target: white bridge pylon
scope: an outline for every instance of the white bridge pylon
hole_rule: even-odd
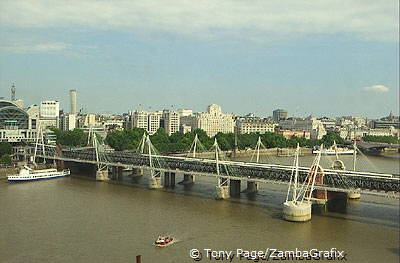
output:
[[[283,215],[284,219],[289,221],[300,222],[307,221],[311,219],[311,206],[312,194],[314,190],[315,183],[317,175],[319,172],[319,163],[321,158],[321,154],[323,147],[321,144],[321,150],[315,158],[311,167],[305,179],[301,184],[299,181],[299,156],[300,148],[297,144],[293,166],[292,174],[291,174],[286,200],[283,205]]]
[[[36,158],[38,150],[38,147],[41,146],[42,153],[43,157],[43,163],[45,163],[46,155],[45,146],[44,135],[43,130],[39,123],[37,131],[35,144],[33,160],[32,161],[35,166],[37,165],[36,162]]]

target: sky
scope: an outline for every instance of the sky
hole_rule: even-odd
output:
[[[15,82],[17,98],[25,100],[25,105],[38,104],[44,100],[58,100],[65,111],[69,109],[68,91],[76,88],[78,95],[78,106],[86,112],[119,113],[134,109],[153,110],[186,108],[204,112],[208,104],[220,104],[224,112],[240,114],[253,113],[262,117],[272,115],[273,109],[285,108],[291,116],[364,116],[376,119],[399,111],[399,2],[395,0],[376,1],[372,0],[242,0],[114,1],[94,1],[0,0],[0,97],[9,98],[11,85]]]

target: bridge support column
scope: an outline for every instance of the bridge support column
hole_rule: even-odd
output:
[[[360,199],[361,195],[360,192],[351,192],[347,193],[348,200],[349,199]]]
[[[164,187],[168,188],[170,185],[170,173],[168,172],[164,172]]]
[[[164,172],[164,187],[167,188],[174,188],[175,186],[175,180],[176,174],[173,172]]]
[[[124,167],[118,167],[116,168],[117,174],[116,173],[117,176],[117,180],[122,180],[123,168]]]
[[[182,184],[193,184],[195,181],[195,176],[190,174],[184,174],[184,181],[183,179]]]
[[[297,222],[303,222],[311,220],[312,209],[311,208],[311,203],[309,202],[300,202],[296,203],[293,201],[288,201],[283,204],[283,218],[288,221]]]
[[[161,177],[151,177],[149,181],[149,189],[157,189],[162,188]]]
[[[230,191],[230,196],[238,196],[240,195],[241,185],[241,180],[239,180],[231,179],[230,182],[229,191],[230,189],[229,193]]]
[[[215,199],[220,200],[226,199],[230,198],[229,186],[216,186],[216,190]]]
[[[170,186],[171,188],[175,188],[175,183],[176,179],[175,181],[176,175],[174,172],[170,172]]]
[[[111,167],[112,179],[116,180],[120,180],[122,176],[122,167],[118,167],[114,166],[115,167]]]
[[[247,193],[254,193],[258,192],[258,186],[257,182],[248,181],[247,184],[247,189],[244,191]]]
[[[108,175],[108,170],[97,170],[96,173],[96,180],[99,181],[105,181],[109,180]]]

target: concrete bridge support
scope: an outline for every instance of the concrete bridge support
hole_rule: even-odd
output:
[[[226,199],[230,198],[230,195],[229,186],[216,186],[216,190],[215,199],[220,200]]]
[[[351,193],[347,193],[348,200],[349,199],[360,199],[361,195],[360,192],[349,192]]]
[[[164,172],[164,187],[167,188],[171,185],[169,185],[170,183],[170,173],[168,172]]]
[[[241,191],[241,180],[239,180],[231,179],[230,182],[229,191],[230,189],[229,193],[230,191],[230,196],[239,196]]]
[[[347,193],[339,192],[328,192],[330,193],[329,200],[327,207],[328,207],[328,211],[340,213],[347,213],[348,197]]]
[[[99,181],[105,181],[109,180],[108,175],[108,170],[97,170],[96,173],[96,180]]]
[[[247,193],[254,193],[258,192],[258,186],[257,182],[253,182],[249,181],[247,183],[247,187],[245,191]]]
[[[164,172],[164,187],[167,188],[174,188],[175,186],[175,173],[171,172]]]
[[[150,177],[149,182],[149,189],[159,189],[163,187],[161,181],[161,176],[156,176],[158,177],[153,176],[155,177]]]
[[[123,168],[121,167],[115,167],[117,166],[111,168],[112,178],[115,180],[121,180],[122,178],[122,174]]]
[[[183,179],[182,184],[193,184],[195,181],[195,176],[190,174],[184,174],[184,181]]]
[[[311,220],[312,209],[311,204],[310,202],[300,202],[288,201],[283,204],[283,218],[288,221],[297,222],[303,222]]]

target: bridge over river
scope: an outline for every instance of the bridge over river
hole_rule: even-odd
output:
[[[92,134],[92,142],[89,147],[77,148],[62,148],[58,146],[44,144],[43,140],[21,151],[17,151],[17,155],[21,155],[35,163],[39,161],[52,160],[60,165],[68,167],[75,166],[91,166],[96,172],[96,180],[109,180],[108,174],[110,170],[115,174],[122,174],[122,170],[128,168],[134,170],[139,174],[144,175],[146,170],[149,177],[149,188],[153,189],[174,186],[177,173],[183,175],[183,184],[193,184],[195,176],[208,176],[216,178],[216,199],[226,199],[233,195],[239,194],[242,180],[248,183],[246,193],[257,193],[259,183],[270,184],[289,184],[288,195],[283,211],[285,219],[291,221],[306,221],[311,219],[311,204],[325,204],[341,193],[347,193],[349,198],[359,198],[361,193],[399,198],[400,186],[400,175],[345,170],[343,162],[337,159],[334,164],[335,169],[323,169],[319,164],[321,154],[317,155],[311,167],[298,167],[298,157],[299,147],[296,151],[296,165],[292,166],[273,164],[259,163],[260,138],[256,147],[257,155],[256,162],[243,162],[224,160],[216,139],[214,144],[215,154],[215,159],[206,159],[196,158],[196,149],[197,135],[193,143],[193,154],[189,157],[184,157],[160,155],[152,144],[148,136],[144,136],[141,143],[136,151],[117,151],[107,150],[103,145],[99,144],[95,134]],[[287,200],[291,192],[293,199]]]
[[[151,154],[143,154],[135,152],[113,151],[108,151],[100,152],[93,148],[76,148],[60,149],[56,150],[54,146],[47,145],[36,150],[36,158],[44,158],[76,163],[96,165],[99,169],[104,171],[106,167],[138,169],[144,169],[152,171],[150,175],[155,178],[161,177],[162,173],[168,174],[169,178],[177,173],[181,173],[186,175],[209,176],[215,177],[225,182],[227,179],[232,180],[238,180],[252,182],[285,184],[289,183],[293,168],[292,166],[258,163],[193,158],[185,157],[167,156]],[[315,189],[325,190],[339,192],[361,192],[378,195],[397,197],[400,190],[400,179],[399,175],[358,171],[328,169],[324,169],[324,179],[322,184],[316,184]],[[310,169],[309,167],[299,167],[299,181],[304,181]],[[34,155],[33,147],[26,153],[31,156]]]

